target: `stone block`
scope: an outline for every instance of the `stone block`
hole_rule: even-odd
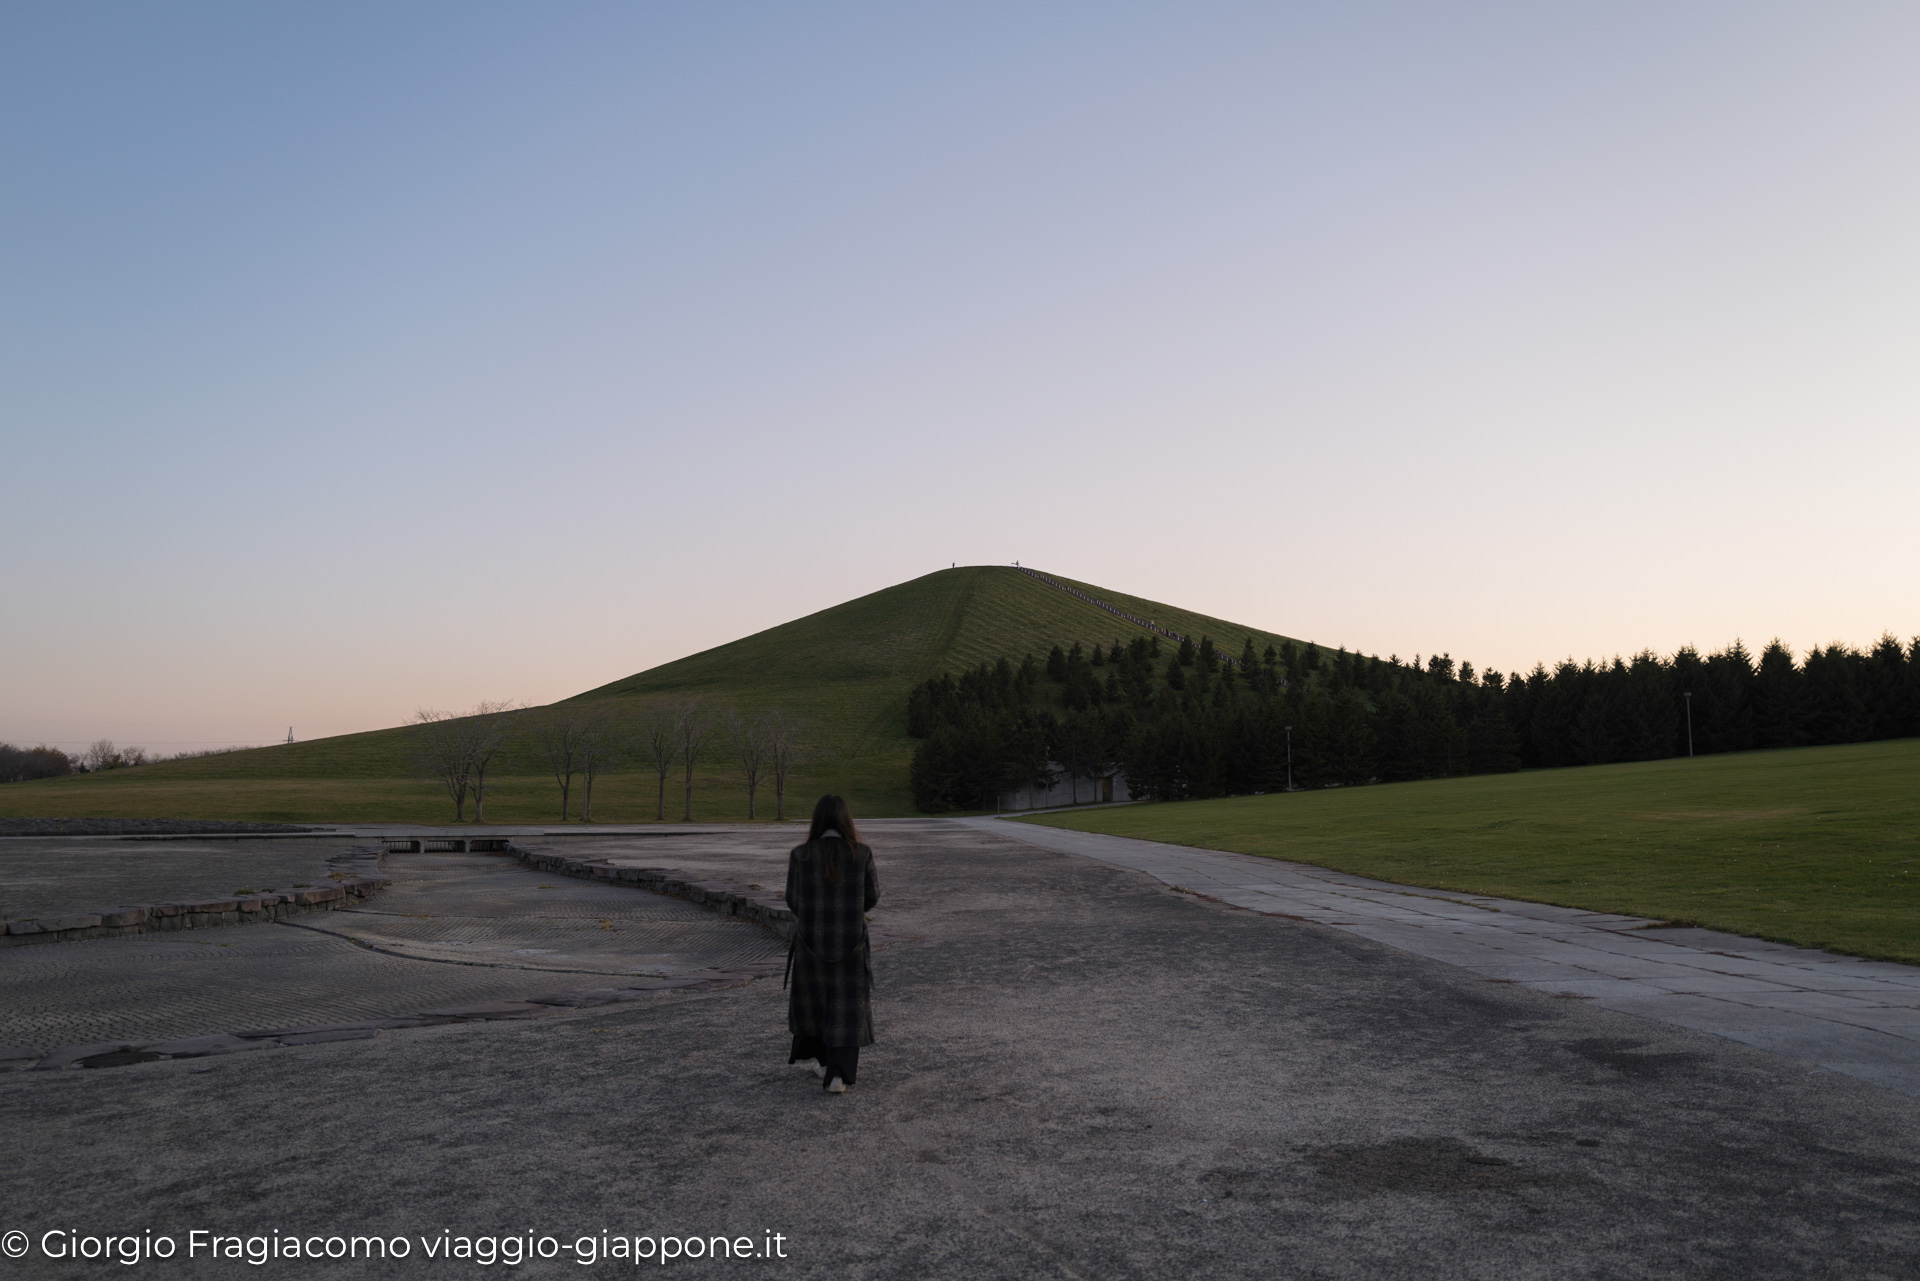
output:
[[[424,1012],[428,1017],[463,1019],[492,1020],[537,1017],[552,1013],[552,1007],[527,1002],[499,1001],[495,1002],[483,1002],[437,1009]]]
[[[149,911],[144,907],[125,907],[114,911],[103,913],[101,919],[103,925],[123,928],[145,924],[149,918]]]
[[[91,1043],[60,1047],[50,1052],[35,1064],[34,1070],[59,1070],[79,1066],[81,1060],[111,1054],[141,1050],[145,1048],[144,1043],[115,1042]]]
[[[157,1061],[164,1057],[150,1050],[132,1048],[88,1057],[79,1061],[76,1066],[89,1069],[119,1067]]]
[[[199,1057],[266,1048],[267,1042],[225,1034],[211,1034],[154,1044],[144,1047],[148,1052],[176,1058]]]
[[[342,1041],[371,1039],[379,1035],[379,1030],[368,1028],[359,1029],[342,1028],[292,1034],[278,1038],[279,1045],[294,1046]]]
[[[7,923],[6,932],[11,935],[29,935],[45,932],[41,923],[36,918],[26,920],[14,920]]]
[[[550,1006],[576,1008],[585,1008],[614,1002],[622,998],[622,989],[606,988],[587,988],[536,996],[528,998],[529,1003]]]
[[[42,919],[41,923],[44,930],[51,931],[57,930],[61,931],[94,928],[101,925],[103,919],[97,914],[77,914],[75,915]]]

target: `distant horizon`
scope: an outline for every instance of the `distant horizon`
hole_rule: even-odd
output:
[[[368,725],[305,736],[297,733],[298,726],[288,728],[282,736],[250,742],[241,741],[175,742],[136,739],[117,736],[110,733],[96,734],[84,739],[61,741],[44,739],[29,741],[9,737],[0,730],[0,741],[23,747],[45,745],[75,754],[103,739],[122,749],[139,748],[171,758],[183,754],[200,754],[212,750],[250,750],[287,744],[285,733],[292,733],[294,743],[339,737],[399,727],[405,723],[404,717],[390,724]],[[1562,662],[1610,664],[1616,657],[1627,659],[1651,647],[1642,647],[1610,654],[1568,655],[1553,659],[1538,659],[1519,668],[1507,669],[1480,664],[1470,655],[1454,655],[1448,649],[1401,654],[1396,651],[1378,653],[1344,648],[1384,661],[1392,658],[1406,664],[1417,657],[1424,659],[1436,655],[1451,657],[1456,667],[1463,662],[1472,663],[1477,674],[1483,676],[1490,671],[1499,671],[1506,677],[1529,674],[1538,663],[1550,671]],[[781,621],[685,654],[674,656],[633,672],[625,672],[594,685],[538,703],[527,702],[523,705],[528,709],[548,706],[596,688],[727,645],[762,631],[770,630],[873,593],[863,593]],[[1724,651],[1735,643],[1744,644],[1756,659],[1767,645],[1784,638],[1770,637],[1766,641],[1752,642],[1743,637],[1734,637],[1726,641],[1705,645],[1688,641],[1672,650],[1654,650],[1663,658],[1669,658],[1679,649],[1691,645],[1702,654]],[[1838,643],[1863,652],[1889,633],[1884,631],[1865,642],[1850,641],[1838,638],[1809,647],[1789,646],[1797,663],[1810,651]],[[1004,565],[955,562],[928,572],[934,573],[953,568],[1013,568],[1024,563],[1007,561]],[[1085,578],[1060,571],[1060,577],[1118,592],[1122,589],[1114,584],[1096,584]],[[1317,644],[1328,650],[1336,650],[1344,647],[1324,643],[1310,637],[1294,637],[1301,642]],[[1235,619],[1221,620],[1254,629],[1258,625]],[[1904,645],[1920,641],[1920,636],[1898,638]],[[1040,566],[1023,566],[1043,573],[1051,571]],[[1159,603],[1186,608],[1180,602],[1164,601]],[[1115,623],[1123,629],[1131,626],[1118,618]],[[459,712],[463,706],[440,709]],[[1276,629],[1256,628],[1262,632]]]

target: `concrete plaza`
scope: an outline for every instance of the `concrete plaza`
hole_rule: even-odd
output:
[[[404,1029],[365,1039],[116,1068],[0,1074],[0,1122],[10,1137],[0,1231],[338,1233],[412,1237],[413,1259],[348,1265],[346,1275],[437,1275],[416,1251],[423,1236],[783,1235],[786,1258],[679,1263],[681,1270],[852,1277],[1906,1277],[1920,1244],[1920,1108],[1910,1096],[1804,1060],[1391,947],[1357,928],[1244,909],[1209,888],[1039,843],[1009,827],[926,820],[872,823],[883,899],[872,920],[896,940],[875,955],[877,1044],[863,1054],[859,1086],[837,1098],[785,1059],[784,996],[766,979],[514,1021]],[[776,884],[790,832],[693,834],[609,855]],[[8,1265],[23,1275],[97,1275],[31,1258]],[[519,1267],[526,1275],[580,1275],[564,1258]],[[394,956],[400,966],[521,974]],[[341,1273],[342,1264],[279,1262],[279,1271]],[[119,944],[102,940],[17,950],[50,952]],[[297,929],[263,924],[206,934]]]

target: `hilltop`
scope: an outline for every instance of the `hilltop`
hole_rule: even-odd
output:
[[[799,781],[802,790],[831,786],[845,791],[870,815],[912,813],[905,776],[914,741],[906,735],[906,700],[911,687],[929,677],[1003,655],[1044,657],[1053,644],[1107,645],[1146,633],[1138,625],[1012,566],[971,566],[938,571],[580,693],[561,705],[603,703],[628,720],[656,700],[700,695],[749,709],[779,705],[809,719],[830,756]],[[429,785],[413,776],[411,730],[400,727],[83,776],[8,785],[0,791],[0,814],[124,815],[289,820],[413,819],[438,822],[444,807]],[[1230,656],[1251,638],[1257,651],[1290,638],[1054,574],[1054,581],[1177,633],[1209,636]],[[551,815],[554,788],[535,761],[521,761],[488,800],[488,817],[498,821],[539,821]],[[627,769],[596,793],[596,818],[629,821],[651,817],[652,783]],[[705,818],[739,818],[740,803],[719,765],[700,791]]]

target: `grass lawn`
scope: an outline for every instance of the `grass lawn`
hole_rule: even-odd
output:
[[[1764,752],[1053,814],[1022,821],[1287,859],[1400,883],[1653,917],[1873,958],[1920,963],[1920,739]]]

